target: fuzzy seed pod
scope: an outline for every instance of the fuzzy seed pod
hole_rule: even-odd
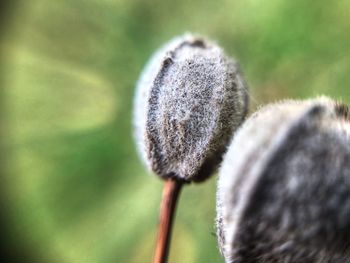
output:
[[[225,157],[219,175],[217,199],[217,232],[220,249],[226,262],[243,263],[261,263],[265,262],[284,263],[345,263],[350,261],[350,137],[349,108],[324,97],[318,99],[303,101],[286,101],[265,107],[250,117],[236,134]]]
[[[154,54],[149,63],[144,70],[137,85],[134,107],[134,121],[136,142],[141,156],[148,168],[163,178],[175,178],[182,181],[201,181],[208,177],[220,161],[226,145],[235,130],[242,121],[247,111],[248,103],[248,96],[245,84],[236,62],[226,56],[221,48],[209,41],[189,35],[185,35],[174,39]]]

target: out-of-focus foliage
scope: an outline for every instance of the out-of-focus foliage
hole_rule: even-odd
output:
[[[22,262],[69,263],[151,262],[154,244],[158,210],[162,184],[157,178],[149,176],[137,157],[132,138],[131,111],[135,83],[143,66],[152,52],[170,38],[186,31],[197,32],[216,40],[232,55],[240,61],[250,87],[252,109],[261,104],[281,98],[314,96],[322,93],[350,103],[349,85],[350,81],[350,38],[349,1],[293,1],[271,0],[210,1],[72,0],[48,1],[42,0],[22,1],[11,7],[11,15],[6,17],[1,28],[2,117],[2,205],[6,212],[7,248],[26,257]],[[218,252],[214,230],[216,180],[213,178],[206,183],[185,187],[178,210],[169,262],[224,262]]]

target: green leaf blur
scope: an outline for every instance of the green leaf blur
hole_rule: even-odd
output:
[[[26,262],[73,263],[151,262],[153,252],[162,182],[147,172],[136,154],[133,138],[131,109],[135,84],[144,65],[155,49],[173,37],[188,31],[203,34],[217,41],[228,53],[239,60],[250,88],[252,110],[262,104],[284,98],[302,98],[324,94],[350,103],[350,61],[350,36],[349,1],[308,1],[256,0],[218,1],[181,0],[177,1],[105,0],[64,0],[56,1],[33,0],[18,2],[3,22],[1,46],[2,50],[2,92],[3,124],[2,165],[6,170],[2,177],[3,199],[6,204],[7,236],[9,247],[16,247],[16,252],[27,255]],[[202,184],[190,185],[184,189],[178,210],[170,256],[170,263],[223,262],[218,250],[214,231],[216,178],[214,177]]]

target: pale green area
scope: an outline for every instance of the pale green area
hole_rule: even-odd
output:
[[[153,251],[162,181],[148,175],[137,156],[132,138],[131,119],[132,98],[136,81],[143,66],[152,52],[170,38],[187,31],[198,32],[218,41],[230,54],[238,59],[249,83],[253,109],[262,104],[282,98],[302,98],[324,94],[350,102],[350,18],[350,1],[268,0],[215,1],[183,0],[178,1],[84,0],[64,0],[56,1],[32,0],[19,3],[2,40],[5,78],[4,89],[6,141],[8,172],[4,179],[11,237],[14,243],[31,251],[30,262],[73,263],[151,262]],[[186,187],[183,192],[177,216],[170,263],[224,262],[218,252],[214,230],[216,178],[212,178],[203,184]]]

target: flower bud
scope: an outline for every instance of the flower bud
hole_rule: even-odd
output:
[[[144,70],[137,85],[134,107],[134,116],[135,136],[139,152],[148,168],[163,178],[175,178],[182,181],[201,181],[208,177],[220,161],[226,145],[235,130],[242,121],[247,111],[248,103],[248,96],[245,84],[236,62],[225,55],[222,49],[210,41],[190,35],[186,35],[174,39],[154,54],[149,63]]]
[[[220,250],[227,262],[243,263],[263,262],[290,263],[311,262],[350,262],[346,259],[350,251],[350,135],[349,108],[326,98],[305,101],[285,101],[262,108],[248,119],[236,134],[225,157],[219,175],[217,199],[217,231]]]

